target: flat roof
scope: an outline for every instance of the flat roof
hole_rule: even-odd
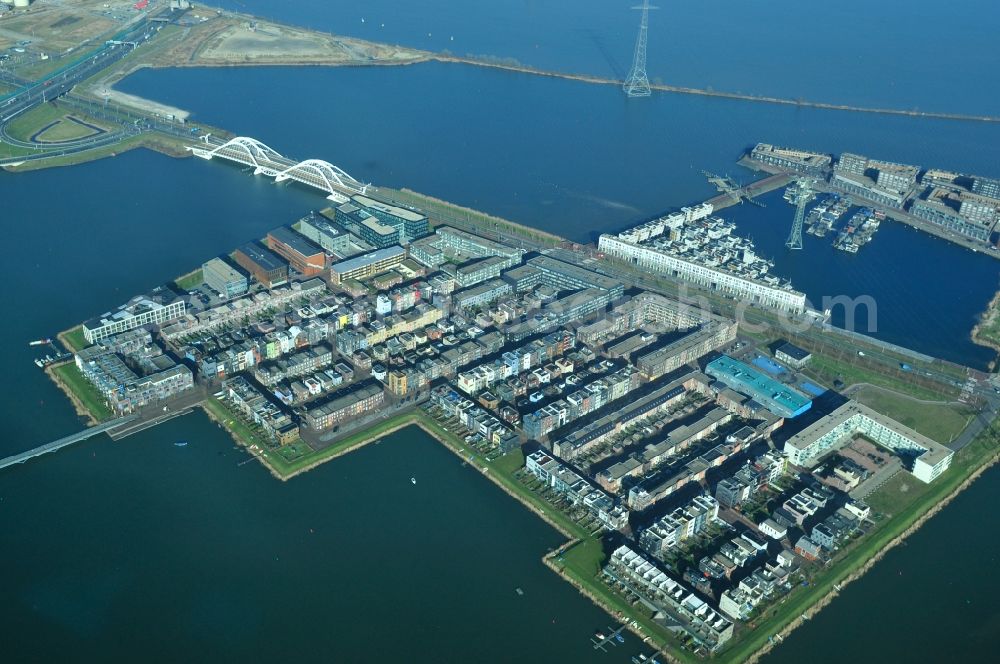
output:
[[[334,221],[316,212],[313,212],[300,219],[300,223],[313,227],[318,231],[332,236],[345,235],[348,231]]]
[[[803,349],[788,342],[786,342],[776,349],[776,352],[781,352],[789,356],[798,361],[803,360],[811,356],[810,352]]]
[[[225,281],[235,281],[244,280],[246,277],[244,273],[237,269],[221,258],[217,257],[211,259],[203,264],[203,270],[211,270],[222,276]]]
[[[544,272],[555,272],[584,283],[590,286],[604,290],[612,290],[623,285],[620,281],[595,272],[549,256],[542,255],[527,260],[528,265]]]
[[[785,446],[790,446],[798,450],[803,450],[809,447],[813,442],[829,433],[848,420],[856,415],[860,415],[873,421],[884,427],[897,433],[920,447],[941,457],[951,454],[952,450],[890,418],[879,413],[866,406],[855,401],[848,401],[826,416],[794,435],[785,442]]]
[[[483,269],[487,269],[495,265],[506,263],[509,259],[505,257],[495,256],[489,256],[487,257],[475,258],[460,265],[456,269],[456,273],[461,274],[473,274],[478,271]]]
[[[707,364],[706,371],[737,391],[741,392],[767,406],[773,404],[783,409],[793,416],[800,413],[809,407],[812,400],[789,386],[777,381],[741,362],[726,355],[723,355]]]
[[[387,225],[383,223],[378,219],[374,217],[367,217],[359,223],[380,235],[397,235],[399,231],[395,228]]]
[[[360,195],[353,195],[352,200],[362,207],[366,208],[375,209],[407,221],[421,221],[427,219],[427,215],[401,207],[388,204]]]
[[[323,249],[300,233],[288,226],[282,226],[269,231],[268,236],[289,247],[304,257],[309,257],[324,254]]]
[[[270,250],[262,246],[255,242],[251,242],[240,246],[237,250],[245,255],[260,267],[267,271],[283,268],[287,268],[287,262]]]
[[[380,249],[336,263],[331,268],[332,271],[340,273],[346,272],[370,265],[370,264],[402,255],[405,255],[405,250],[401,247],[397,245]]]

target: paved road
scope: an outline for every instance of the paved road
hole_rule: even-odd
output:
[[[154,34],[156,24],[149,22],[153,14],[139,19],[116,36],[117,44],[106,44],[91,54],[62,67],[34,82],[26,84],[13,92],[0,98],[0,141],[21,148],[38,149],[39,153],[2,160],[0,164],[13,163],[73,154],[117,143],[147,127],[141,121],[122,130],[74,141],[42,145],[17,139],[9,134],[9,124],[19,116],[47,102],[62,97],[70,104],[78,107],[96,105],[79,98],[73,100],[66,97],[78,83],[104,70],[124,58],[136,48],[133,44],[140,44]],[[8,74],[7,79],[11,81],[21,80]],[[159,13],[170,13],[169,7]]]

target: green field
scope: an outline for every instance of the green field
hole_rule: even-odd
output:
[[[953,396],[942,391],[935,391],[889,375],[864,368],[858,367],[824,355],[814,354],[804,370],[805,373],[828,385],[832,384],[836,380],[840,380],[847,386],[863,383],[880,386],[921,399],[934,400],[946,399]]]
[[[315,451],[303,442],[299,441],[270,450],[270,442],[255,432],[221,401],[213,396],[204,402],[204,407],[221,422],[241,444],[248,447],[254,445],[264,451],[260,456],[261,460],[282,479],[287,479],[309,467],[342,453],[346,449],[363,442],[377,439],[393,428],[417,420],[417,413],[410,411],[386,420],[375,426],[367,428],[348,436],[325,448]]]
[[[200,267],[174,280],[177,288],[187,291],[203,283],[204,282],[203,271]]]
[[[99,132],[73,121],[69,116],[65,116],[64,118],[48,128],[39,135],[36,140],[40,142],[58,142],[71,141],[80,139],[95,135]]]
[[[865,387],[860,389],[852,395],[853,399],[941,443],[948,443],[963,431],[974,415],[974,411],[969,407],[959,404],[931,404],[913,400],[901,395],[886,392],[877,388]]]
[[[22,114],[10,122],[8,129],[9,133],[13,138],[23,141],[29,141],[32,135],[51,123],[62,120],[68,112],[52,103],[45,103]]]
[[[76,352],[90,345],[85,338],[82,324],[75,327],[60,334],[59,339],[66,345],[68,350],[72,352]]]
[[[475,226],[482,232],[495,234],[498,229],[505,233],[521,237],[546,246],[555,246],[562,242],[563,238],[541,231],[535,230],[508,220],[454,204],[406,189],[400,190],[385,189],[392,197],[404,203],[421,209],[431,217],[438,217],[442,223],[447,225],[450,218],[463,223]]]
[[[226,429],[232,433],[239,443],[248,447],[254,445],[266,450],[267,442],[253,431],[221,401],[214,397],[209,397],[203,403],[203,407],[220,422]]]
[[[973,340],[978,343],[985,345],[989,345],[995,348],[1000,348],[1000,292],[998,292],[987,306],[985,310],[981,315],[973,336]]]
[[[12,170],[19,172],[74,165],[88,162],[103,158],[120,154],[132,149],[143,147],[172,156],[184,156],[183,142],[157,134],[146,133],[127,137],[116,143],[109,145],[63,156],[52,156],[47,158],[28,161]],[[28,149],[22,149],[0,144],[0,158],[7,156],[16,157],[43,153],[44,150],[35,151]],[[9,148],[13,154],[5,154],[4,148]]]
[[[104,398],[90,382],[86,380],[75,364],[67,363],[52,369],[53,373],[71,390],[89,412],[96,421],[110,420],[113,414],[106,404]]]
[[[7,144],[7,143],[0,142],[0,159],[16,158],[31,155],[36,153],[36,151],[29,148],[24,148]]]

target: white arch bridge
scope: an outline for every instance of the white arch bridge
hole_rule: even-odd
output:
[[[186,148],[195,155],[208,160],[219,157],[253,168],[255,175],[261,174],[274,178],[276,182],[291,180],[319,189],[327,193],[327,198],[339,202],[347,202],[352,194],[364,194],[370,185],[358,181],[338,167],[325,161],[313,159],[297,162],[287,158],[268,146],[250,137],[237,137],[224,142],[205,135],[202,145]]]

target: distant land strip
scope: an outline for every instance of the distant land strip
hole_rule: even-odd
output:
[[[759,95],[650,83],[650,89],[672,93],[721,98],[753,102],[829,110],[957,121],[992,123],[1000,123],[1000,116],[898,109],[893,108],[871,107]],[[442,54],[432,54],[428,59],[496,69],[539,76],[544,76],[593,84],[622,86],[623,80],[585,74],[578,74],[541,69],[519,64],[489,61],[475,58]]]

